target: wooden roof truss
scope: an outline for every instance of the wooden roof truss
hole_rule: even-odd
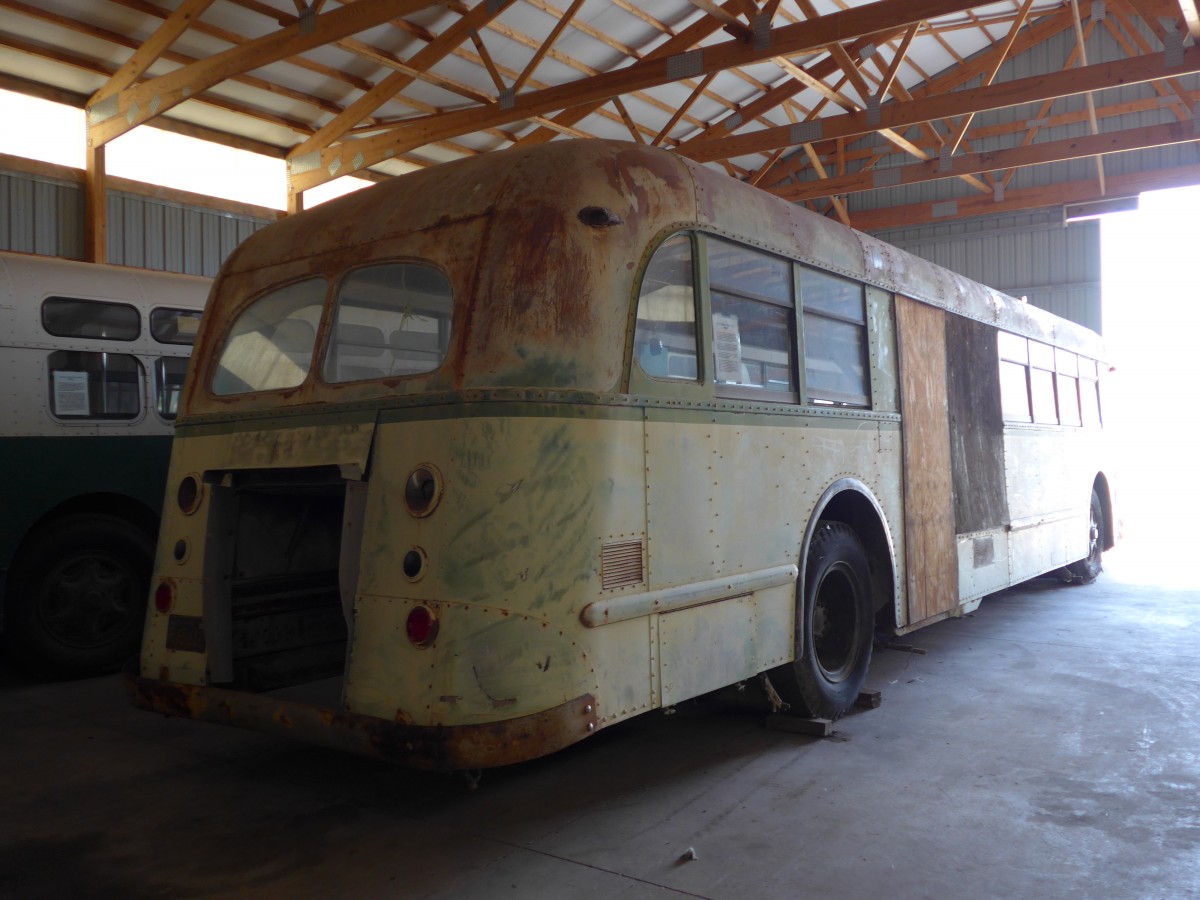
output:
[[[1108,154],[1200,141],[1200,21],[1195,0],[856,0],[569,0],[347,0],[109,0],[72,5],[69,0],[1,0],[0,52],[37,61],[36,71],[68,68],[90,88],[87,101],[89,190],[103,197],[105,144],[140,125],[189,120],[230,140],[287,157],[290,210],[302,208],[304,191],[347,173],[377,178],[459,157],[553,139],[598,136],[662,145],[860,228],[878,229],[935,216],[920,205],[876,208],[856,200],[881,189],[947,179],[955,186],[950,217],[1087,200],[1174,183],[1200,182],[1200,165],[1111,176],[1103,163]],[[1011,185],[1017,172],[1030,166],[1094,157],[1092,177],[1037,190]],[[1057,68],[1023,76],[1003,66],[1053,40],[1070,40],[1071,51]],[[103,248],[103,203],[91,203],[92,249]],[[1100,36],[1120,53],[1089,58],[1089,46]],[[1157,112],[1153,123],[1129,128],[1122,119]],[[1111,89],[1142,85],[1134,97]]]

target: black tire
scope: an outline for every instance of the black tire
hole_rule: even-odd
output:
[[[871,583],[867,555],[859,538],[849,526],[839,522],[821,522],[811,541],[805,572],[803,615],[796,638],[796,660],[771,672],[771,679],[781,697],[798,713],[817,718],[838,719],[853,706],[863,686],[870,663],[874,629],[870,588]]]
[[[1102,558],[1105,528],[1104,510],[1099,496],[1093,488],[1090,500],[1089,523],[1089,551],[1088,556],[1067,566],[1068,570],[1073,576],[1075,584],[1090,584],[1096,581],[1102,571]]]
[[[154,540],[143,531],[122,518],[101,514],[75,514],[44,525],[31,537],[11,569],[6,593],[3,641],[7,653],[18,665],[41,677],[70,678],[112,671],[137,654],[140,644],[154,554]]]

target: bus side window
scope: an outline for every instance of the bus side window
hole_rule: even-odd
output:
[[[723,240],[708,238],[708,264],[713,324],[713,360],[715,381],[719,391],[724,386],[776,394],[761,399],[796,400],[793,281],[790,261]]]
[[[1056,386],[1058,401],[1059,419],[1062,425],[1080,426],[1082,424],[1079,391],[1079,358],[1075,353],[1055,348],[1056,374]]]
[[[1033,411],[1033,422],[1043,424],[1058,424],[1058,417],[1056,395],[1054,380],[1055,374],[1054,347],[1030,340],[1030,389]]]
[[[62,297],[49,297],[42,304],[42,323],[46,331],[53,335],[62,337],[95,338],[118,341],[132,341],[140,336],[140,314],[136,308],[127,304]]]
[[[159,416],[167,420],[174,420],[177,415],[182,388],[188,365],[188,359],[184,357],[161,357],[155,360],[154,370],[155,374],[156,410]]]
[[[1001,331],[998,335],[1001,399],[1004,420],[1026,422],[1032,422],[1028,376],[1029,359],[1028,340],[1021,336]]]
[[[866,322],[863,284],[802,267],[800,276],[803,318],[806,385],[809,403],[862,407],[870,407]]]
[[[159,307],[150,311],[150,333],[157,342],[171,344],[194,345],[198,332],[201,316],[201,311]]]
[[[49,409],[55,417],[67,419],[112,420],[138,419],[142,412],[142,366],[136,357],[127,354],[104,352],[58,350],[48,354],[49,388]]]
[[[1081,419],[1084,426],[1097,427],[1101,425],[1101,415],[1097,364],[1095,360],[1080,358],[1080,378],[1079,387],[1081,403]]]
[[[692,238],[689,234],[677,234],[667,239],[655,252],[644,273],[640,290],[634,341],[634,355],[643,372],[653,378],[695,381],[699,378],[697,355],[696,303],[694,286]]]

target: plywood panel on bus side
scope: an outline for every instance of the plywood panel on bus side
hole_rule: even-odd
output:
[[[949,425],[946,392],[945,311],[898,295],[896,299],[903,425],[906,568],[910,625],[956,608],[959,602],[957,550],[955,540]]]

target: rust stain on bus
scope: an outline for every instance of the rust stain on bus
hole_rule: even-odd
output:
[[[601,727],[594,696],[587,694],[542,712],[500,722],[452,726],[418,726],[389,722],[380,718],[259,694],[155,680],[129,674],[126,682],[134,704],[149,711],[288,736],[309,743],[421,769],[440,771],[498,767],[550,754],[592,734]]]

